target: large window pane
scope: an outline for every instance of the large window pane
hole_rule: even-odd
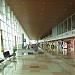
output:
[[[59,25],[59,34],[61,34],[61,25]]]
[[[8,26],[8,31],[6,32],[11,33],[11,28],[12,27]]]
[[[8,40],[7,33],[6,31],[5,34],[5,40]]]
[[[3,22],[3,15],[0,11],[0,18]]]
[[[4,30],[2,31],[7,31],[6,23],[3,23],[4,27]]]
[[[68,31],[72,30],[71,29],[71,16],[68,20]]]
[[[3,20],[6,24],[6,15],[3,15]]]
[[[59,24],[57,27],[57,35],[59,35]]]
[[[7,51],[9,48],[8,44],[8,40],[6,40],[6,47]]]
[[[75,29],[75,13],[72,17],[72,29]]]
[[[63,24],[64,23],[60,24],[60,30],[62,34],[63,32]]]
[[[67,32],[67,20],[64,21],[63,32]]]
[[[3,0],[0,0],[0,12],[4,13],[3,12]]]
[[[4,24],[1,20],[1,29],[4,30]]]
[[[7,19],[7,23],[10,27],[10,21],[11,20]]]
[[[2,35],[4,40],[5,40],[5,33],[6,32],[2,31]]]
[[[5,14],[5,7],[3,5],[3,14]]]

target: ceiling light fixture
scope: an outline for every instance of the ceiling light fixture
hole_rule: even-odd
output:
[[[57,16],[57,18],[58,18],[58,17]]]
[[[43,7],[42,10],[44,10]]]
[[[24,4],[24,3],[25,2],[21,3]]]
[[[69,4],[72,5],[71,1]]]
[[[44,1],[43,4],[46,4]]]
[[[63,9],[66,11],[68,9]]]
[[[25,8],[24,10],[26,10]]]

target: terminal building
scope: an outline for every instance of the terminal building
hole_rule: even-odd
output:
[[[75,0],[0,0],[0,75],[75,75]]]

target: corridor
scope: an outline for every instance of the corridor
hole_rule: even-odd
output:
[[[75,75],[75,0],[0,0],[0,75]],[[15,57],[16,55],[16,59],[11,57]],[[42,51],[42,52],[37,51],[39,50]]]

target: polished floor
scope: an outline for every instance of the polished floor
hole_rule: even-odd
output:
[[[75,59],[73,58],[69,58],[65,56],[64,58],[62,55],[57,55],[48,53],[47,52],[45,57],[43,53],[36,53],[34,54],[28,54],[30,55],[26,54],[22,54],[21,56],[21,54],[16,57],[16,60],[12,61],[7,65],[9,66],[7,66],[3,69],[0,71],[0,75],[75,75]]]

